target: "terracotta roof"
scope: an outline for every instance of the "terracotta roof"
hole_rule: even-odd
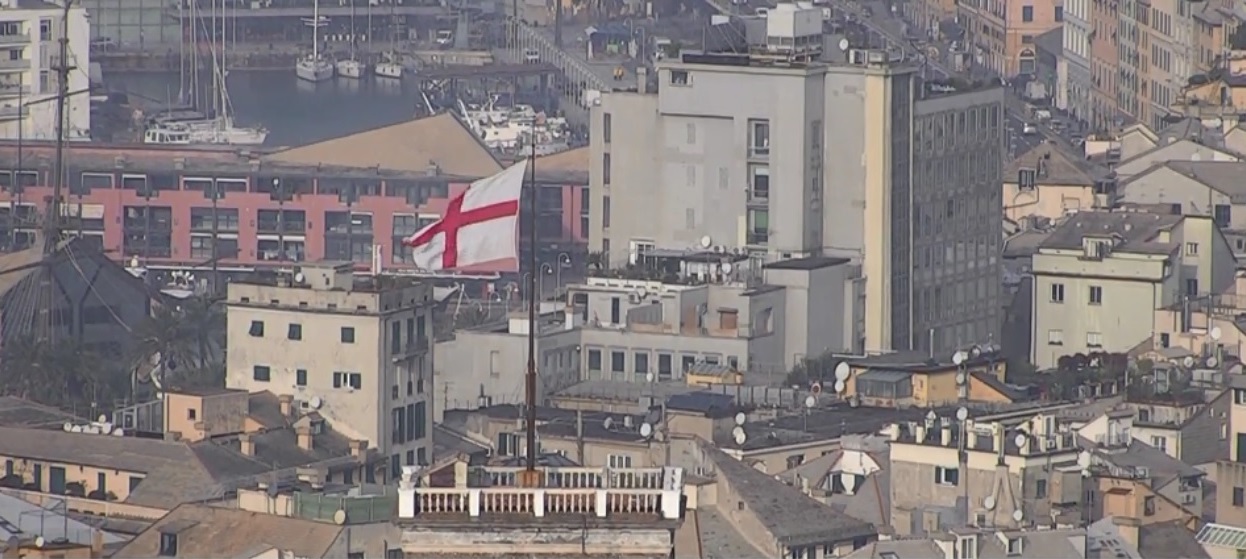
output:
[[[441,174],[467,178],[480,178],[490,176],[502,171],[502,165],[475,135],[456,117],[449,112],[435,115],[277,152],[266,157],[271,161],[294,164],[313,165],[319,164],[407,171],[425,171],[435,164]]]
[[[164,534],[175,534],[177,557],[249,557],[271,549],[288,552],[297,557],[319,558],[327,556],[344,529],[340,526],[308,520],[258,513],[242,510],[188,504],[177,507],[152,526],[137,536],[117,552],[118,557],[136,558],[161,557],[161,541]]]
[[[536,161],[536,169],[538,173],[546,171],[567,171],[588,173],[590,162],[590,148],[586,146],[560,152],[555,154],[538,157]]]

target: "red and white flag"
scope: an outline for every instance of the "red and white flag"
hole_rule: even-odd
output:
[[[413,261],[418,268],[428,270],[445,270],[461,268],[502,259],[517,259],[517,228],[523,184],[529,162],[525,159],[495,175],[474,182],[462,193],[451,200],[442,218],[404,241],[406,245],[413,247]]]

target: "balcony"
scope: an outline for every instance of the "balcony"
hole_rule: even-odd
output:
[[[29,110],[24,107],[0,107],[0,119],[14,119],[28,116]]]
[[[29,34],[23,33],[14,34],[0,35],[0,45],[13,45],[26,44],[31,41]]]
[[[746,236],[746,243],[751,246],[763,246],[767,244],[769,236],[768,232],[763,232],[749,231]]]
[[[31,89],[28,85],[6,84],[0,84],[0,96],[30,95]]]
[[[27,59],[0,59],[0,71],[16,71],[29,70],[31,66],[31,61]]]
[[[261,234],[278,234],[305,235],[306,225],[304,221],[294,221],[288,220],[283,222],[279,222],[274,220],[261,220],[257,222],[257,232]]]
[[[427,337],[422,337],[407,341],[394,351],[392,358],[392,362],[397,363],[411,357],[422,354],[428,351],[429,343]]]
[[[522,487],[518,482],[523,468],[507,467],[485,467],[477,471],[483,475],[483,487],[417,487],[418,467],[405,467],[399,486],[399,519],[410,520],[462,517],[477,518],[490,515],[523,516],[534,518],[565,516],[578,522],[584,517],[606,518],[616,516],[632,518],[648,516],[654,520],[674,520],[680,518],[683,489],[683,470],[679,468],[651,468],[619,469],[574,467],[541,469],[542,484],[539,488]]]

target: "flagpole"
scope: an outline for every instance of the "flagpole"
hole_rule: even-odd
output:
[[[541,485],[541,479],[537,469],[537,445],[536,434],[537,378],[535,337],[537,328],[536,314],[537,284],[537,271],[536,198],[537,190],[535,173],[536,151],[536,131],[534,122],[530,140],[529,173],[529,210],[527,214],[529,245],[528,266],[529,270],[528,301],[528,330],[527,334],[528,354],[526,382],[526,433],[527,445],[526,468],[523,485],[529,487],[537,487]]]

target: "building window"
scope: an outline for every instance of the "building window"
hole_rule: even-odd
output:
[[[746,241],[748,245],[763,245],[768,243],[769,229],[769,214],[768,210],[748,210],[748,229]]]
[[[1063,345],[1063,339],[1062,330],[1057,329],[1053,329],[1048,331],[1048,345],[1057,345],[1055,346]]]
[[[1246,490],[1242,487],[1233,487],[1232,492],[1232,506],[1240,508],[1246,505]]]
[[[607,152],[602,154],[602,179],[603,185],[608,186],[611,184],[611,154]]]
[[[671,70],[670,75],[669,84],[676,86],[689,86],[691,83],[691,78],[689,74],[686,70]]]
[[[949,485],[953,486],[958,485],[959,477],[959,472],[958,468],[949,468],[938,466],[935,469],[935,483],[942,485]]]
[[[178,539],[176,533],[160,532],[160,538],[159,551],[158,555],[162,557],[176,557],[178,554]]]
[[[625,371],[625,353],[622,351],[611,351],[611,371],[617,373],[621,373]]]
[[[768,120],[760,119],[753,119],[748,122],[749,144],[749,157],[757,157],[768,156],[770,149],[770,130]]]
[[[608,467],[612,469],[616,469],[631,468],[633,463],[631,455],[624,455],[610,454],[608,457]]]
[[[1156,511],[1155,496],[1146,496],[1144,499],[1144,516],[1151,516],[1155,515]]]
[[[1188,256],[1197,256],[1199,253],[1199,246],[1197,242],[1186,242],[1185,245],[1185,254]]]
[[[1022,22],[1033,22],[1034,16],[1034,10],[1033,6],[1022,6]]]
[[[1035,493],[1037,498],[1042,499],[1047,498],[1048,486],[1047,480],[1039,479],[1036,483]]]
[[[357,390],[362,388],[362,377],[361,373],[340,372],[333,372],[333,388],[340,388],[347,387]]]
[[[1102,333],[1098,332],[1087,332],[1086,337],[1086,345],[1090,348],[1101,348],[1103,345]]]
[[[1170,337],[1169,333],[1160,333],[1159,340],[1161,348],[1166,348],[1170,347]]]
[[[261,321],[251,321],[249,331],[250,336],[255,337],[264,337],[264,323]]]
[[[307,370],[303,369],[297,369],[296,372],[296,386],[307,386]]]
[[[672,377],[673,361],[673,357],[671,354],[661,353],[658,356],[658,377],[668,379]]]
[[[749,165],[750,172],[749,199],[755,201],[767,200],[769,196],[770,177],[768,165]]]
[[[1162,451],[1167,452],[1167,438],[1162,436],[1151,436],[1151,445],[1158,449]]]
[[[1033,44],[1034,40],[1034,35],[1024,34],[1020,37],[1023,44]]]
[[[634,369],[636,374],[645,374],[649,373],[649,354],[645,352],[636,352],[634,355]]]
[[[1185,280],[1186,288],[1186,295],[1193,296],[1197,295],[1199,291],[1198,279],[1194,278],[1190,278]]]
[[[1060,283],[1053,283],[1050,288],[1050,298],[1052,303],[1064,303],[1064,285]]]
[[[609,144],[611,142],[612,132],[612,115],[609,113],[603,113],[602,139],[605,144]]]
[[[287,338],[290,340],[302,340],[302,333],[301,324],[295,324],[293,323],[288,325],[288,331]]]
[[[257,365],[253,367],[253,380],[258,381],[266,382],[270,381],[270,367]]]
[[[1102,290],[1102,286],[1089,286],[1089,303],[1092,305],[1101,305],[1103,297]]]
[[[602,369],[602,355],[601,350],[595,349],[590,349],[588,352],[588,369],[591,371],[600,372]]]
[[[1218,204],[1214,206],[1214,220],[1217,225],[1223,228],[1229,227],[1231,222],[1231,206],[1227,205]]]
[[[354,344],[355,340],[355,329],[352,327],[341,327],[340,339],[342,343]]]
[[[197,410],[193,408],[189,408],[188,410],[187,417],[190,420],[196,420],[197,418]]]
[[[1064,14],[1062,6],[1055,6],[1054,11],[1054,18],[1056,22],[1064,22]]]

